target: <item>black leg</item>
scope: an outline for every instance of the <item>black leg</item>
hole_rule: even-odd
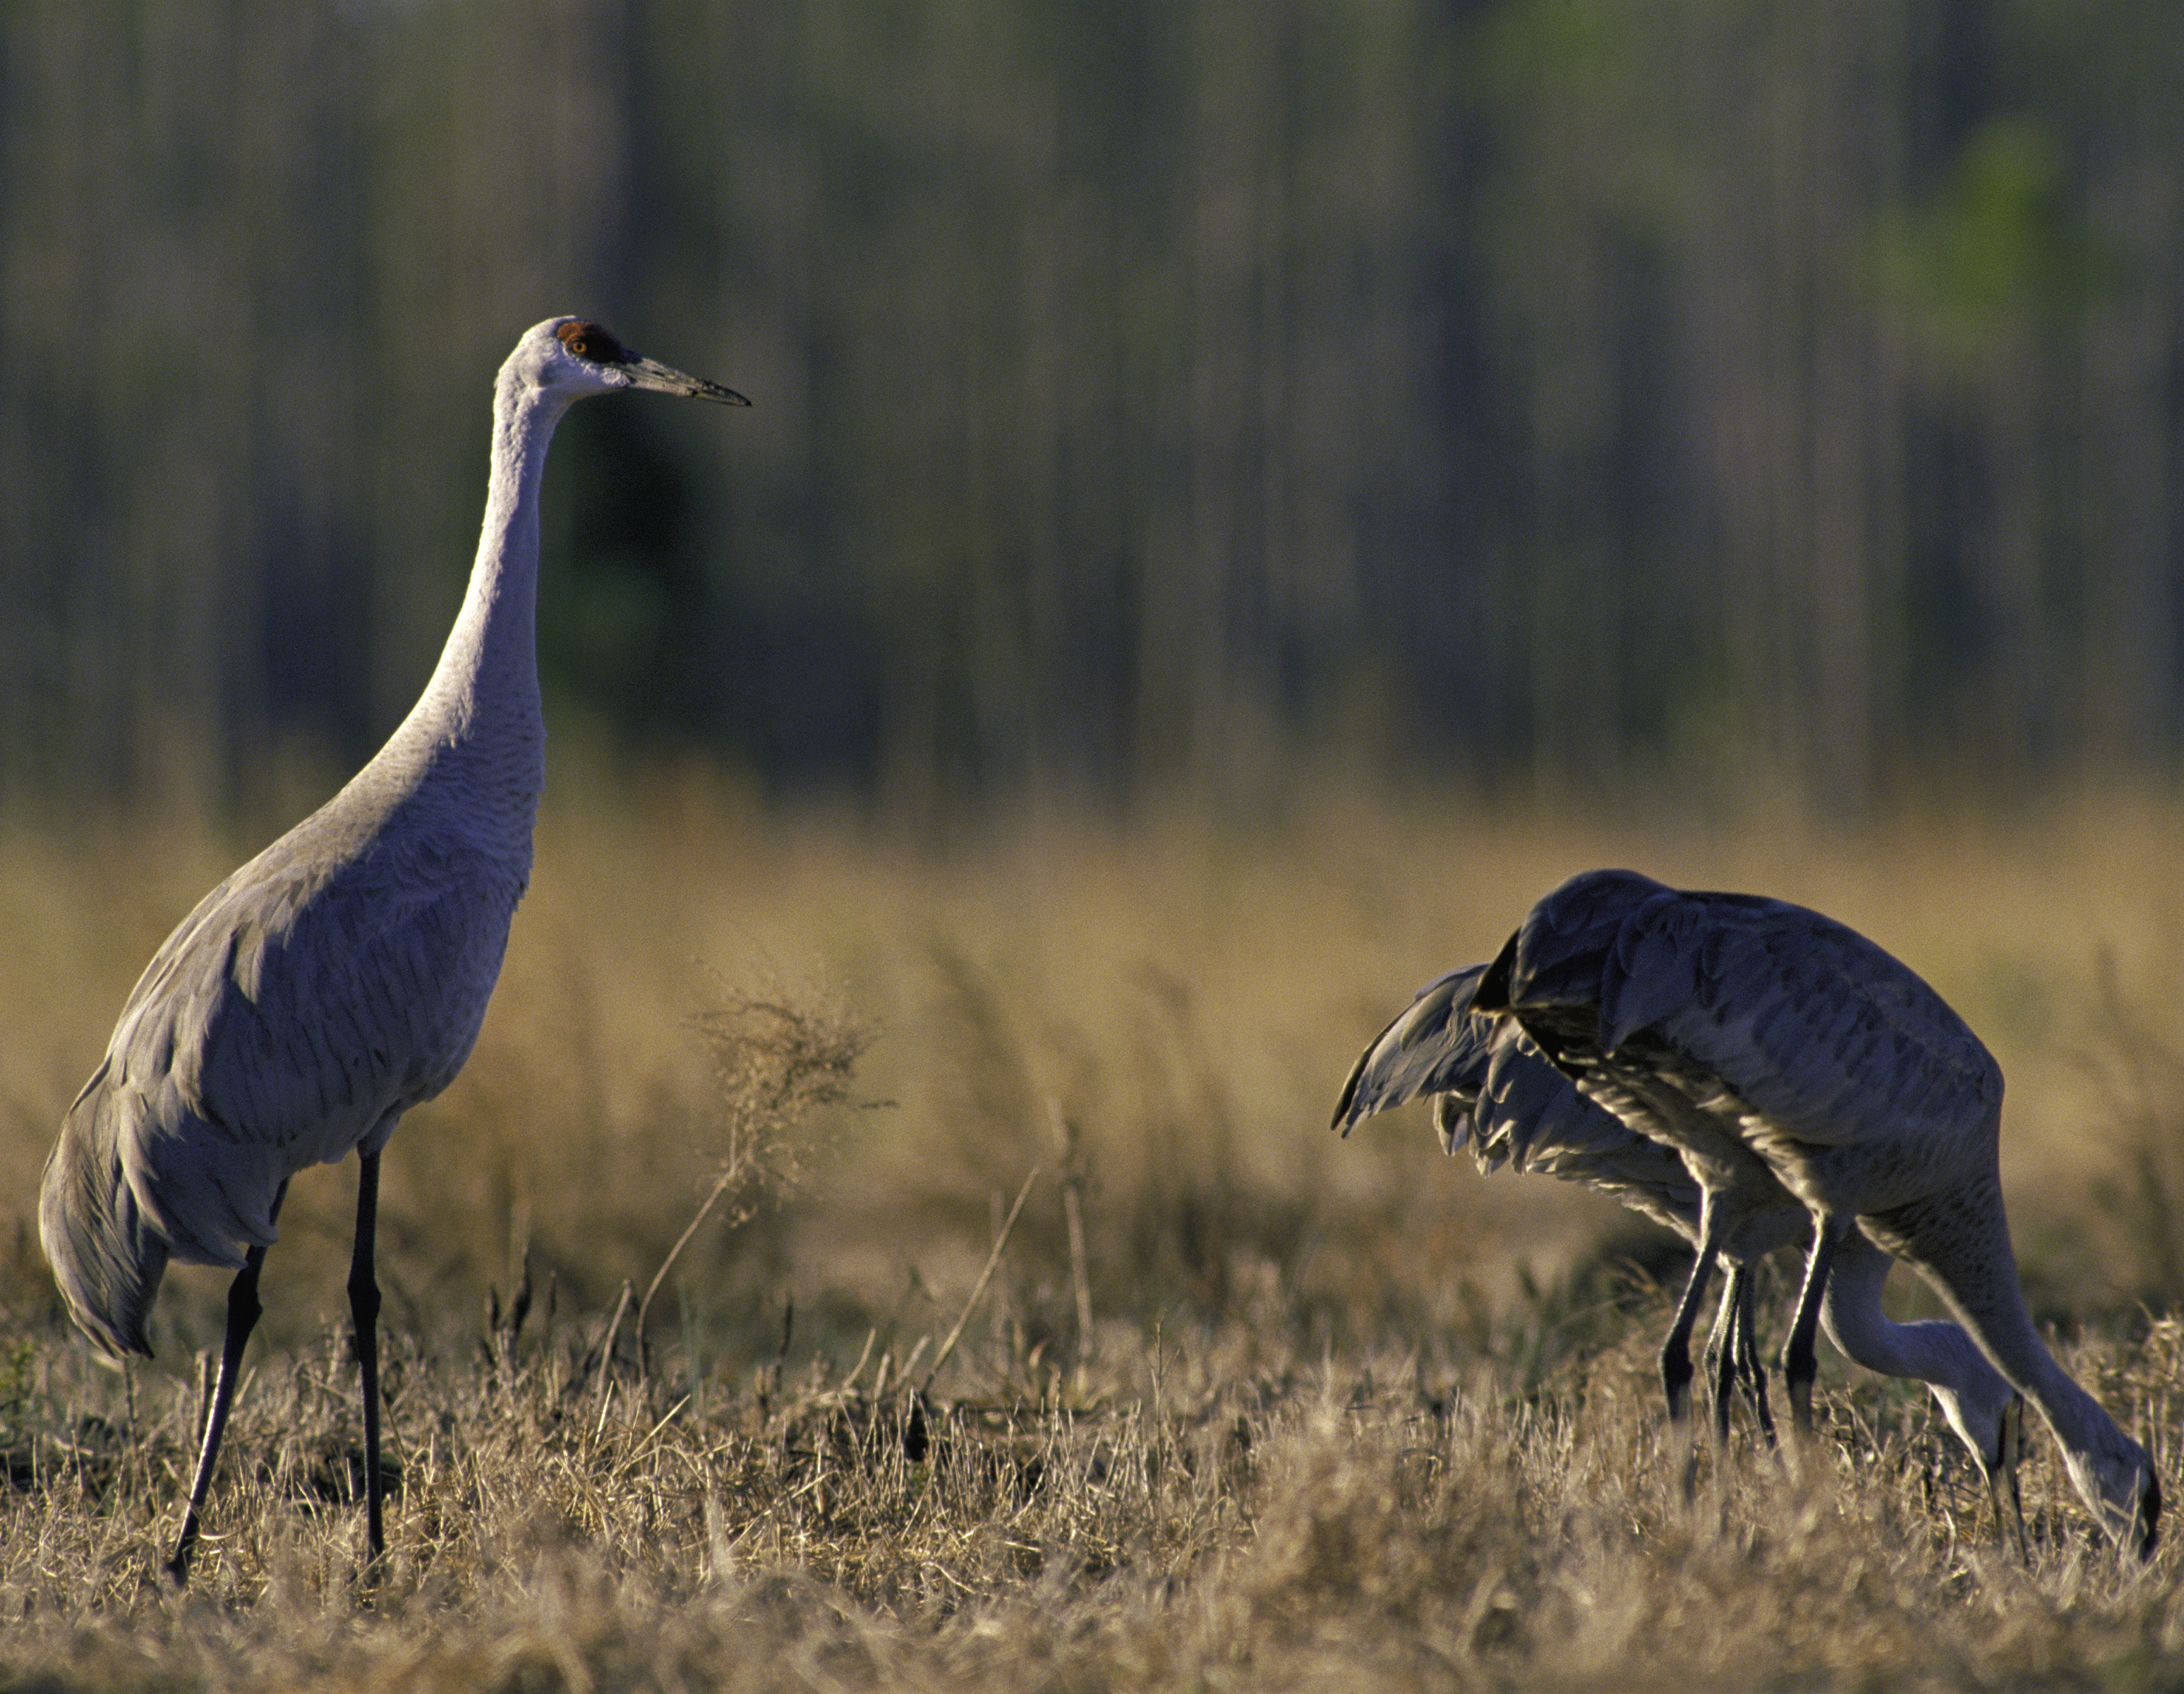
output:
[[[182,1529],[174,1553],[165,1568],[178,1586],[185,1583],[225,1428],[239,1379],[241,1362],[249,1335],[263,1312],[257,1290],[265,1249],[261,1246],[248,1250],[246,1262],[231,1284],[222,1355]]]
[[[1683,1415],[1685,1395],[1695,1372],[1690,1355],[1690,1338],[1695,1325],[1696,1313],[1711,1273],[1713,1256],[1702,1250],[1695,1262],[1674,1320],[1661,1350],[1660,1364],[1671,1422],[1680,1421]]]
[[[2023,1448],[2022,1396],[2013,1396],[2003,1417],[1997,1453],[1986,1469],[1997,1542],[2007,1546],[2010,1538],[2006,1522],[2014,1523],[2014,1540],[2020,1565],[2030,1565],[2018,1474]],[[2008,1521],[2004,1518],[2005,1501],[2008,1508]]]
[[[1717,1441],[1725,1445],[1729,1435],[1730,1410],[1737,1380],[1741,1347],[1740,1317],[1747,1304],[1748,1271],[1747,1266],[1732,1263],[1727,1273],[1720,1314],[1715,1327],[1715,1339],[1709,1347],[1708,1360],[1713,1378],[1714,1418]]]
[[[1741,1300],[1733,1332],[1737,1356],[1737,1373],[1743,1384],[1764,1440],[1771,1447],[1776,1444],[1776,1435],[1769,1401],[1764,1368],[1756,1342],[1755,1279],[1747,1277],[1740,1291]]]
[[[1719,1246],[1713,1229],[1713,1210],[1710,1197],[1702,1201],[1701,1241],[1695,1252],[1694,1263],[1669,1332],[1660,1352],[1660,1364],[1671,1422],[1681,1421],[1685,1393],[1694,1374],[1690,1355],[1690,1339]]]
[[[370,1559],[376,1560],[384,1552],[383,1518],[376,1320],[382,1301],[375,1274],[376,1216],[380,1158],[376,1153],[360,1153],[358,1208],[352,1267],[348,1284],[360,1372],[364,1426],[368,1538]]]
[[[1783,1370],[1795,1425],[1802,1434],[1811,1431],[1811,1388],[1818,1373],[1815,1343],[1820,1309],[1833,1256],[1842,1235],[1855,1220],[1848,1218],[1816,1218],[1814,1236],[1796,1316],[1784,1354]]]

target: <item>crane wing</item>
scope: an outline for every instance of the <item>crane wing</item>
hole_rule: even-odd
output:
[[[1363,1117],[1425,1095],[1434,1098],[1435,1126],[1448,1152],[1469,1141],[1482,1172],[1491,1172],[1507,1162],[1576,1179],[1624,1196],[1626,1190],[1649,1196],[1641,1208],[1657,1217],[1680,1206],[1695,1218],[1699,1192],[1674,1154],[1651,1143],[1587,1097],[1537,1049],[1514,1021],[1472,1016],[1473,998],[1485,967],[1475,966],[1447,973],[1428,984],[1367,1049],[1353,1067],[1336,1108],[1334,1123],[1346,1132]]]
[[[1541,900],[1519,933],[1511,981],[1519,1014],[1576,1036],[1589,1000],[1599,1052],[1613,1056],[1641,1036],[1670,1050],[1688,1086],[1709,1078],[1741,1105],[1748,1133],[1817,1145],[1847,1145],[1875,1134],[1900,1135],[1908,1123],[1959,1130],[1998,1112],[2003,1078],[1992,1056],[1965,1024],[1916,973],[1850,928],[1792,903],[1742,894],[1676,892],[1624,871],[1577,877]]]
[[[1420,989],[1412,1001],[1362,1052],[1347,1078],[1334,1111],[1333,1125],[1345,1134],[1364,1117],[1424,1095],[1448,1096],[1468,1110],[1485,1078],[1488,1029],[1470,1017],[1472,995],[1483,967],[1475,966],[1446,973]],[[1443,1131],[1446,1150],[1452,1152],[1463,1138],[1460,1128]]]
[[[155,955],[124,1009],[103,1066],[70,1113],[93,1115],[95,1139],[109,1142],[137,1206],[184,1260],[237,1266],[247,1247],[273,1240],[273,1212],[287,1178],[313,1162],[337,1160],[361,1144],[379,1145],[404,1111],[439,1092],[455,1075],[475,1039],[498,970],[522,879],[427,834],[384,829],[351,852],[323,852],[312,819],[276,844],[210,893]]]

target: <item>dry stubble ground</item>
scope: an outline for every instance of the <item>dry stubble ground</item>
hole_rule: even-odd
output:
[[[1441,1160],[1416,1116],[1336,1142],[1321,1126],[1349,1058],[1418,981],[1489,951],[1531,898],[1574,868],[1619,861],[1686,883],[1766,889],[1833,911],[1910,958],[1994,1044],[2011,1078],[2008,1179],[2031,1295],[2071,1366],[2180,1476],[2178,1145],[2175,809],[2139,800],[1826,839],[1801,829],[1449,817],[1355,802],[1240,836],[1182,820],[1105,834],[1035,820],[972,848],[891,850],[852,824],[771,821],[699,782],[665,782],[583,815],[551,811],[500,998],[464,1081],[403,1126],[390,1155],[384,1235],[393,1497],[386,1570],[359,1581],[355,1394],[339,1316],[351,1179],[331,1169],[298,1182],[268,1271],[268,1313],[187,1596],[152,1580],[177,1516],[221,1279],[181,1272],[161,1299],[158,1362],[125,1376],[97,1367],[58,1323],[29,1219],[42,1152],[143,956],[245,841],[136,824],[64,844],[20,833],[3,843],[0,1171],[18,1213],[0,1338],[0,1677],[25,1688],[441,1688],[2165,1686],[2184,1679],[2184,1554],[2133,1569],[2096,1543],[2044,1440],[2029,1466],[2030,1569],[1993,1548],[1976,1482],[1919,1396],[1825,1360],[1823,1438],[1791,1461],[1738,1442],[1686,1502],[1649,1361],[1679,1262],[1640,1227],[1553,1185]],[[624,1280],[642,1290],[738,1146],[748,1176],[678,1261],[649,1315],[645,1381],[627,1336],[603,1374],[599,1352]],[[871,1034],[841,1103],[802,1113],[833,1086],[767,1093],[803,1054],[844,1052]],[[1017,1188],[1039,1170],[960,1346],[916,1399]]]

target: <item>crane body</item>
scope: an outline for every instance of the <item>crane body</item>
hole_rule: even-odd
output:
[[[1427,1096],[1446,1151],[1469,1145],[1482,1173],[1508,1165],[1567,1179],[1607,1195],[1680,1235],[1696,1251],[1693,1281],[1702,1292],[1708,1216],[1704,1190],[1677,1143],[1648,1117],[1647,1099],[1682,1114],[1690,1109],[1663,1089],[1622,1089],[1612,1111],[1548,1059],[1516,1019],[1477,1011],[1474,1003],[1489,967],[1477,965],[1438,978],[1361,1054],[1339,1099],[1334,1122],[1345,1134],[1367,1116]],[[1864,1236],[1853,1234],[1842,1244],[1822,1318],[1844,1356],[1877,1372],[1925,1381],[1987,1484],[1999,1535],[2006,1507],[2023,1538],[2016,1466],[2021,1446],[2019,1396],[1958,1325],[1941,1319],[1899,1323],[1886,1317],[1881,1294],[1892,1260]],[[1734,1383],[1741,1379],[1765,1431],[1772,1435],[1753,1331],[1752,1268],[1769,1253],[1811,1239],[1808,1210],[1752,1154],[1724,1162],[1744,1185],[1731,1207],[1715,1206],[1714,1249],[1730,1268],[1713,1334],[1715,1430],[1725,1434]],[[1688,1284],[1663,1357],[1672,1417],[1681,1415],[1681,1390],[1689,1379],[1689,1320],[1700,1296]],[[1722,1229],[1717,1220],[1734,1212],[1736,1226]]]
[[[1574,878],[1539,901],[1479,983],[1475,1009],[1513,1019],[1580,1088],[1636,1129],[1675,1149],[1703,1184],[1708,1154],[1737,1140],[1808,1210],[1811,1246],[1783,1365],[1794,1405],[1805,1415],[1817,1329],[1839,1330],[1829,1296],[1830,1269],[1843,1255],[1873,1248],[1912,1264],[1990,1363],[2048,1423],[2077,1489],[2099,1523],[2125,1545],[2150,1553],[2161,1509],[2159,1481],[2147,1452],[2062,1370],[2039,1337],[2022,1297],[1998,1173],[2002,1071],[1977,1036],[1916,973],[1849,927],[1792,903],[1745,894],[1680,892],[1629,871],[1596,871]],[[1640,1112],[1634,1101],[1683,1101],[1683,1112]]]
[[[539,489],[552,432],[569,406],[585,396],[637,387],[743,405],[741,395],[633,354],[596,323],[554,318],[527,331],[498,374],[486,518],[463,605],[425,692],[385,745],[331,800],[231,875],[202,900],[160,947],[128,997],[103,1060],[68,1112],[41,1185],[40,1234],[73,1319],[108,1353],[151,1352],[144,1323],[170,1259],[236,1269],[220,1372],[172,1574],[184,1579],[248,1335],[258,1316],[257,1279],[290,1179],[310,1165],[360,1156],[358,1227],[349,1287],[364,1379],[369,1538],[375,1556],[382,1549],[373,1256],[379,1155],[403,1114],[451,1084],[476,1043],[531,869],[532,824],[544,783],[544,735],[535,654]]]

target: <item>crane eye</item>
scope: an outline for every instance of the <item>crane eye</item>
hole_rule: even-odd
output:
[[[570,353],[590,362],[600,364],[621,364],[629,362],[632,357],[608,330],[593,321],[578,320],[564,324],[555,334]]]

